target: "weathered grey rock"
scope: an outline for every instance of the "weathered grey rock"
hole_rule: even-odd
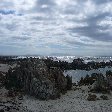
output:
[[[108,84],[111,90],[112,90],[112,76],[108,76],[107,78]]]
[[[68,74],[66,77],[67,81],[67,90],[71,90],[72,88],[72,76],[71,78]]]
[[[112,90],[112,72],[111,71],[107,71],[106,74],[106,76],[109,88]]]
[[[108,92],[109,88],[108,83],[106,79],[103,75],[104,74],[97,74],[97,79],[93,84],[91,90],[91,91],[98,92]]]
[[[44,62],[42,60],[38,59],[28,59],[27,61],[21,62],[20,67],[15,68],[15,70],[9,70],[8,74],[7,75],[7,84],[8,86],[22,89],[28,94],[44,100],[51,99],[51,98],[54,99],[60,96],[60,93],[66,92],[67,88],[67,80],[63,73],[60,69],[56,68],[52,68],[48,69]]]
[[[3,87],[5,80],[5,73],[0,72],[0,88]]]

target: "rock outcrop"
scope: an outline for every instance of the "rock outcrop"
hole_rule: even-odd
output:
[[[45,100],[58,98],[60,95],[60,93],[65,93],[67,90],[67,80],[65,76],[64,76],[62,71],[58,68],[48,68],[44,62],[40,59],[28,59],[26,60],[21,62],[19,67],[18,67],[14,69],[10,69],[7,74],[6,81],[6,87],[9,88],[23,89],[25,93],[36,97],[39,99]]]
[[[107,71],[106,74],[106,76],[109,88],[112,90],[112,72],[111,71]]]
[[[66,77],[67,81],[67,90],[71,90],[72,88],[72,76],[71,78],[68,74]]]
[[[1,72],[0,73],[0,88],[3,87],[5,80],[5,73]]]
[[[97,78],[95,82],[93,83],[91,91],[96,92],[108,93],[110,91],[110,87],[109,87],[107,78],[102,75],[104,74],[97,74]]]

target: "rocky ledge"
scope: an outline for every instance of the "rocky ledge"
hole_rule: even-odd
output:
[[[19,66],[13,69],[10,69],[7,74],[6,76],[6,80],[5,84],[6,88],[11,89],[23,90],[24,92],[25,93],[29,95],[34,96],[39,99],[43,100],[54,99],[59,98],[61,93],[63,94],[67,92],[66,91],[72,87],[72,82],[71,77],[67,76],[66,78],[63,74],[63,70],[62,72],[61,69],[56,67],[47,67],[43,60],[39,59],[28,59],[21,62],[19,62]]]

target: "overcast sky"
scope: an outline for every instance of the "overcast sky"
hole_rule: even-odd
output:
[[[3,55],[25,55],[30,54],[53,55],[57,54],[64,55],[85,55],[83,56],[90,55],[112,55],[112,0],[0,0],[0,54]]]

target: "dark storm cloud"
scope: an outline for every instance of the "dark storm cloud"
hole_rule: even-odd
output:
[[[70,28],[67,30],[70,31],[72,33],[77,33],[81,36],[84,36],[89,37],[96,40],[105,41],[112,41],[112,35],[107,32],[104,31],[110,28],[109,27],[108,25],[106,26],[101,26],[97,23],[100,21],[104,19],[106,18],[104,17],[109,17],[112,15],[110,13],[106,12],[107,13],[98,14],[97,16],[93,16],[86,18],[88,19],[82,20],[87,23],[87,26],[80,27]]]
[[[15,14],[15,11],[13,10],[0,10],[0,14],[6,15],[11,14]]]
[[[107,3],[112,2],[112,0],[93,0],[93,3],[94,1],[97,5]]]

